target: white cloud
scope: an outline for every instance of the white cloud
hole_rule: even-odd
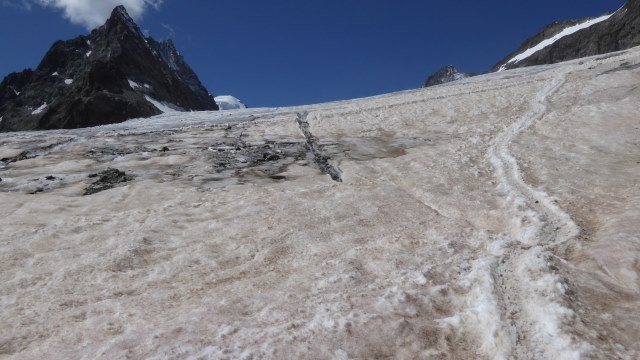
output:
[[[30,11],[32,6],[30,2],[26,0],[3,0],[2,3],[3,6],[15,8],[16,9]]]
[[[175,29],[171,26],[167,24],[163,23],[161,23],[161,26],[166,29],[168,33],[167,38],[175,38],[176,34],[176,33]]]
[[[131,17],[137,20],[141,18],[144,12],[150,7],[157,9],[161,6],[164,0],[34,0],[39,4],[46,7],[51,7],[59,9],[63,11],[63,16],[70,21],[75,24],[81,25],[90,30],[103,24],[109,17],[113,8],[119,5],[124,5]]]

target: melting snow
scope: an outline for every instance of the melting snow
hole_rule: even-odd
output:
[[[161,111],[164,113],[180,112],[184,112],[185,110],[177,105],[166,102],[161,102],[154,99],[149,96],[145,95],[146,100],[148,101]]]
[[[45,101],[43,104],[32,112],[32,115],[36,115],[41,113],[47,106],[47,104]]]
[[[597,18],[566,28],[558,34],[552,37],[541,42],[534,47],[530,48],[508,61],[507,64],[512,63],[517,63],[529,57],[539,51],[553,44],[562,38],[577,32],[584,29],[591,27],[591,26],[606,20],[612,16],[612,14]],[[504,65],[497,71],[502,71],[506,70],[506,65]]]

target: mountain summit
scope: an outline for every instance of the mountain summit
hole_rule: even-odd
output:
[[[9,74],[0,84],[0,131],[14,131],[86,127],[121,122],[132,118],[153,116],[168,111],[219,110],[216,102],[177,50],[170,39],[159,43],[150,37],[145,37],[123,6],[117,6],[104,25],[92,31],[90,35],[54,43],[35,71],[28,69],[18,73]]]
[[[474,74],[463,73],[458,71],[453,65],[448,65],[438,70],[436,73],[435,73],[428,77],[422,87],[429,87],[438,85],[474,76]]]

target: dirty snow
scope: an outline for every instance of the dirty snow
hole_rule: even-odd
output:
[[[0,300],[0,348],[4,356],[17,359],[166,358],[368,359],[373,358],[534,359],[611,358],[632,359],[640,357],[639,273],[640,153],[638,143],[639,75],[627,66],[640,62],[640,49],[633,49],[605,59],[593,58],[477,76],[462,83],[346,101],[288,108],[241,109],[227,112],[166,113],[157,117],[86,129],[0,134],[0,158],[20,160],[2,163],[0,189]],[[81,196],[96,174],[108,168],[123,170],[134,179],[91,196]],[[333,181],[321,165],[328,161],[341,171],[342,182]]]

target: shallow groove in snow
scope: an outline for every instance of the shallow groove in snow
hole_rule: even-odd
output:
[[[578,234],[578,228],[569,216],[557,206],[549,195],[528,185],[523,179],[517,161],[511,153],[509,147],[514,138],[544,116],[548,97],[555,93],[564,83],[566,74],[557,76],[537,94],[531,105],[531,110],[500,134],[489,151],[488,156],[495,169],[500,183],[499,188],[507,195],[507,205],[515,215],[511,227],[511,242],[507,244],[492,271],[503,319],[507,327],[513,351],[518,358],[548,357],[552,354],[560,354],[567,359],[577,358],[590,347],[585,343],[574,343],[562,326],[576,319],[574,312],[563,304],[564,287],[563,279],[552,273],[548,263],[549,247],[567,241]]]

